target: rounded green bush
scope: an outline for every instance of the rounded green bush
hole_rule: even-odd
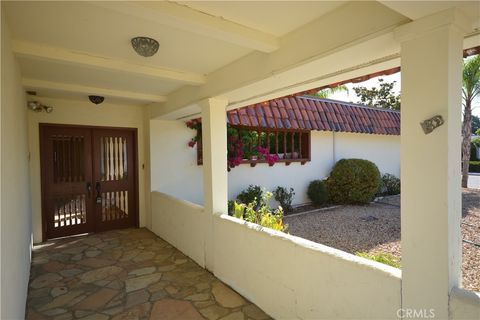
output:
[[[368,160],[358,159],[342,159],[335,164],[327,181],[328,192],[331,200],[336,203],[347,204],[366,204],[373,200],[375,195],[379,189],[380,181],[380,173],[376,165]]]
[[[321,205],[327,202],[328,198],[328,192],[327,187],[325,182],[321,180],[315,180],[311,182],[310,183],[308,187],[307,194],[310,199],[313,203],[317,205]]]

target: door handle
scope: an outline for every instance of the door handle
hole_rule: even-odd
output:
[[[89,199],[91,196],[92,186],[91,182],[87,182],[86,187]]]
[[[102,202],[101,193],[101,186],[100,182],[96,182],[95,188],[97,193],[96,197],[96,201],[97,203],[101,203]]]

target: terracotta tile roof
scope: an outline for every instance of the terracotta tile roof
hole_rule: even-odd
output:
[[[227,112],[227,119],[230,124],[256,127],[271,128],[301,129],[327,131],[361,133],[391,135],[400,135],[400,112],[369,107],[340,101],[304,96],[287,97],[236,109]]]

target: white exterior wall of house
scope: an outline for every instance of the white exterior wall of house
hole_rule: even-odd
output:
[[[31,220],[30,183],[28,157],[28,139],[27,114],[25,94],[21,84],[21,79],[19,66],[12,53],[9,31],[2,15],[1,24],[1,160],[1,250],[1,308],[0,319],[23,319],[25,314],[25,304],[30,271],[32,224]]]
[[[39,113],[28,111],[29,135],[30,162],[32,203],[33,207],[32,217],[33,223],[33,240],[35,244],[42,241],[41,189],[40,158],[39,133],[39,124],[42,123],[121,127],[138,128],[138,159],[139,197],[139,221],[141,227],[150,225],[149,221],[150,217],[149,211],[150,205],[149,192],[145,192],[149,187],[148,158],[145,156],[148,151],[148,130],[144,129],[145,125],[146,109],[141,106],[122,105],[109,103],[108,100],[97,106],[89,102],[43,98],[30,98],[30,100],[36,100],[46,105],[52,106],[54,109],[52,113],[39,112]]]
[[[293,187],[296,193],[294,204],[306,203],[310,201],[306,195],[307,187],[311,180],[327,178],[334,163],[343,158],[362,158],[374,162],[382,173],[389,173],[399,176],[400,172],[400,136],[395,136],[311,131],[311,161],[303,165],[294,162],[287,166],[283,163],[278,163],[271,167],[266,164],[258,164],[254,167],[244,164],[234,168],[228,173],[228,191],[229,199],[233,199],[250,184],[254,184],[262,186],[269,190],[273,190],[278,186]],[[197,166],[196,149],[187,146],[188,141],[194,136],[194,131],[186,127],[184,121],[152,120],[150,124],[151,130],[151,160],[153,164],[152,169],[152,190],[162,192],[198,204],[203,204],[202,166]],[[165,168],[180,168],[174,171]]]

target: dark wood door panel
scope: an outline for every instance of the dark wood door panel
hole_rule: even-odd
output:
[[[91,188],[92,176],[91,133],[90,129],[41,126],[41,158],[42,180],[42,205],[44,234],[46,238],[51,238],[80,233],[92,232],[94,227],[93,207],[91,201]]]
[[[93,150],[94,155],[93,172],[95,182],[96,200],[95,206],[97,230],[106,230],[118,228],[134,226],[136,222],[135,164],[136,158],[134,143],[134,132],[130,131],[113,129],[99,129],[94,131],[93,140]]]
[[[42,184],[42,215],[44,240],[51,238],[60,237],[83,233],[135,226],[138,224],[137,163],[136,130],[132,129],[90,127],[78,126],[48,125],[42,124],[40,128]]]

